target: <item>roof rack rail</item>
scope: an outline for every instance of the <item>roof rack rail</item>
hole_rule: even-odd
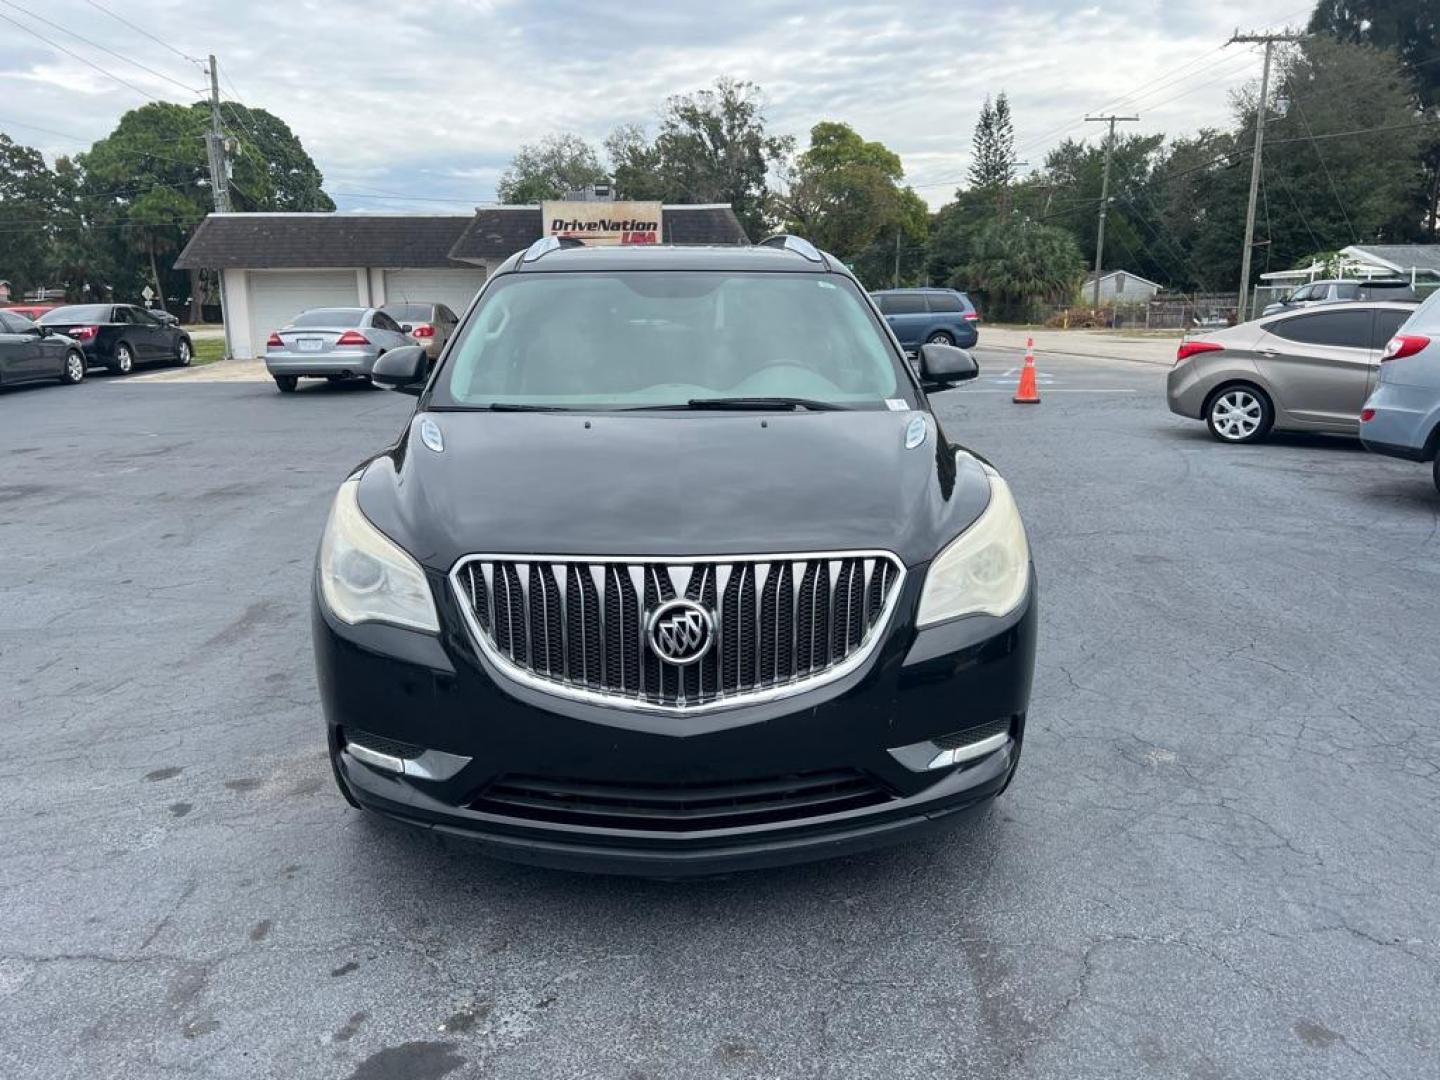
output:
[[[523,254],[520,261],[524,263],[534,261],[551,252],[565,248],[584,247],[583,242],[579,238],[568,236],[552,236],[541,238],[530,245]]]
[[[810,261],[826,264],[826,260],[820,251],[809,241],[801,237],[790,234],[775,234],[762,240],[758,246],[774,247],[794,252]]]

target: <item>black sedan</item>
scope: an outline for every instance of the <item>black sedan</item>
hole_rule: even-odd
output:
[[[194,356],[193,344],[187,334],[176,325],[162,320],[143,307],[122,304],[86,304],[56,308],[41,317],[40,325],[63,334],[79,342],[90,364],[105,366],[115,374],[127,374],[138,364],[163,362],[184,366],[190,365]]]
[[[80,345],[73,340],[34,323],[23,315],[0,309],[0,386],[9,386],[23,383],[56,379],[67,384],[79,383],[85,377],[86,361]]]

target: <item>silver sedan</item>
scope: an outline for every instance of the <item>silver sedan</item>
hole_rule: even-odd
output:
[[[294,392],[301,377],[317,377],[335,381],[357,377],[368,378],[377,359],[387,351],[413,344],[396,321],[379,308],[316,308],[301,313],[289,325],[271,333],[267,342],[266,367],[281,392]]]

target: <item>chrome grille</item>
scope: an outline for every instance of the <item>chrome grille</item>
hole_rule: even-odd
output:
[[[481,650],[510,676],[523,683],[564,696],[668,712],[715,709],[799,692],[852,671],[872,650],[898,596],[905,569],[887,552],[845,552],[761,557],[674,560],[611,560],[556,557],[474,556],[461,560],[451,574],[452,584]],[[647,616],[659,605],[678,598],[693,600],[712,615],[714,644],[700,661],[681,666],[662,659],[647,643]]]

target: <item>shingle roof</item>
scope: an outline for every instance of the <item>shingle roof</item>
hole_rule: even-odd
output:
[[[449,251],[451,258],[459,260],[487,260],[506,257],[527,247],[542,235],[542,210],[538,207],[519,206],[512,208],[480,208]]]
[[[203,221],[175,264],[178,269],[397,267],[411,268],[450,267],[462,262],[495,260],[522,250],[541,236],[543,225],[540,207],[521,206],[478,209],[473,216],[276,213],[211,214]],[[663,241],[672,244],[745,244],[749,241],[730,206],[666,206],[663,212]]]
[[[420,268],[457,266],[448,253],[473,217],[456,215],[440,216],[235,213],[210,215],[203,221],[175,264],[177,268],[223,268],[386,267]]]
[[[543,224],[540,207],[516,207],[512,208],[482,208],[451,251],[451,258],[459,260],[490,260],[506,257],[525,248],[541,236]],[[666,205],[662,212],[663,242],[668,244],[697,245],[747,244],[749,240],[730,206],[700,206]]]
[[[1412,269],[1440,271],[1440,245],[1378,245],[1362,244],[1352,246],[1343,250],[1363,253],[1393,265],[1400,271],[1407,272]]]

